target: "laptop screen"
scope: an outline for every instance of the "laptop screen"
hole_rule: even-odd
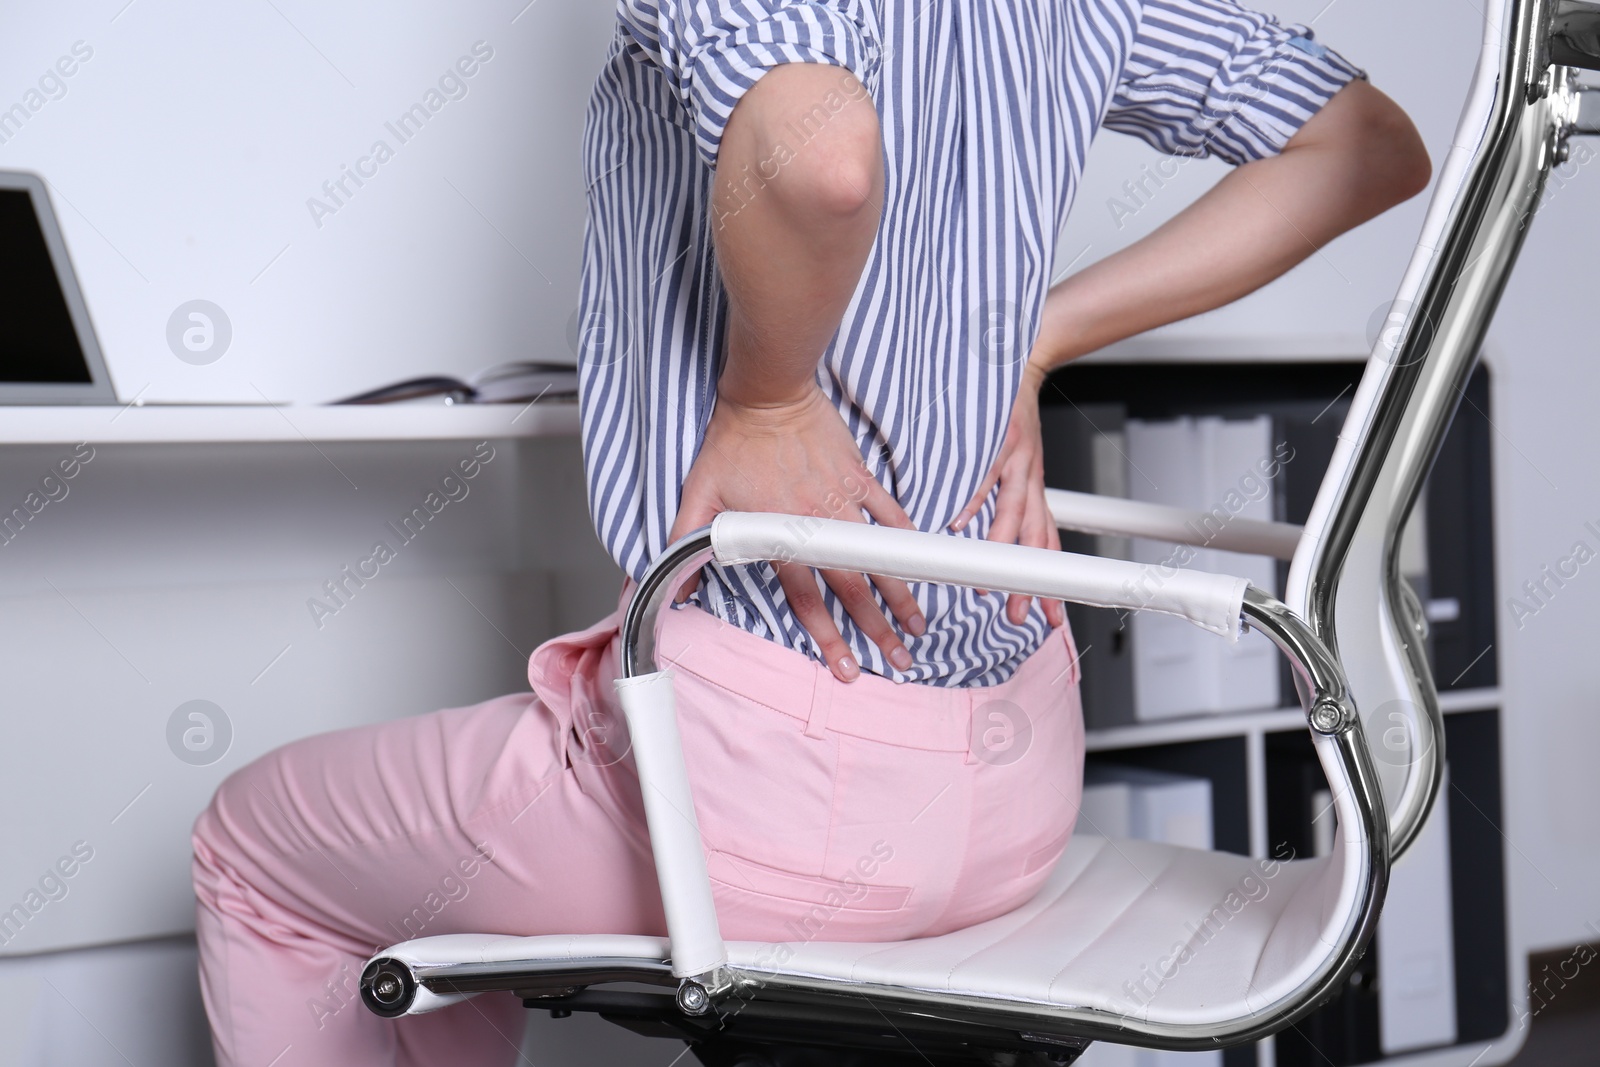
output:
[[[0,325],[0,383],[54,383],[89,384],[93,379],[28,189],[0,188]]]

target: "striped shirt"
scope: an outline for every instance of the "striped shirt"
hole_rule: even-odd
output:
[[[1168,153],[1244,162],[1273,154],[1359,70],[1313,39],[1311,31],[1217,0],[620,0],[618,32],[590,101],[583,149],[588,208],[577,332],[583,445],[591,514],[601,541],[625,572],[637,579],[663,547],[713,406],[728,306],[713,259],[711,189],[720,138],[736,102],[770,67],[794,61],[838,66],[840,94],[868,93],[881,119],[886,178],[880,229],[842,324],[819,364],[818,383],[852,431],[871,473],[896,497],[919,530],[983,538],[993,519],[995,494],[961,534],[946,526],[976,490],[999,452],[1053,271],[1055,247],[1094,136],[1102,127],[1134,135]],[[1036,601],[1021,626],[1004,618],[1004,595],[933,584],[913,584],[928,632],[906,642],[916,662],[905,673],[895,669],[824,589],[825,599],[863,670],[900,680],[947,686],[997,685],[1041,644],[1049,628]],[[763,564],[708,568],[698,602],[729,623],[821,659],[819,647],[789,611],[773,570]],[[824,101],[814,113],[817,128],[842,105]],[[788,150],[798,151],[815,129],[796,127]],[[750,174],[743,183],[752,190],[774,174]]]

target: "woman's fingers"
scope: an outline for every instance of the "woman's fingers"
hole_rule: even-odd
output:
[[[1025,513],[1015,542],[1026,546],[1059,550],[1059,536],[1041,492],[1030,493],[1024,505]],[[1007,601],[1007,617],[1015,624],[1021,624],[1027,613],[1030,596],[1012,595]],[[1041,605],[1048,621],[1054,628],[1063,625],[1065,620],[1064,605],[1060,601],[1041,598]]]
[[[860,668],[827,609],[814,570],[803,565],[788,563],[774,563],[775,568],[789,606],[796,618],[818,644],[831,672],[842,682],[853,682],[860,674]],[[875,612],[881,621],[881,612]]]
[[[1008,466],[1001,479],[994,519],[987,539],[1009,544],[1019,543],[1018,536],[1027,513],[1030,496],[1041,493],[1042,485],[1036,487],[1028,476],[1027,457],[1018,456]]]
[[[998,517],[990,539],[1034,547],[1042,547],[1042,537],[1036,527],[1030,523],[1029,501],[1038,491],[1028,477],[1028,469],[1024,466],[1001,482],[1001,506],[997,507],[997,515],[1003,515],[1005,522],[1003,527]],[[1013,624],[1019,625],[1025,620],[1032,597],[1014,594],[1008,597],[1006,615]]]
[[[907,582],[900,579],[886,576],[870,576],[893,615],[905,631],[913,637],[922,637],[926,632],[926,622],[919,605]]]
[[[910,636],[921,637],[926,631],[926,622],[919,606],[907,583],[900,579],[883,576],[874,576],[873,580],[893,615]],[[917,528],[892,495],[874,479],[861,505],[863,511],[880,525],[913,530]],[[855,521],[862,521],[862,516],[858,514]]]
[[[1045,538],[1045,547],[1053,551],[1060,551],[1061,547],[1058,527],[1041,494],[1038,503],[1046,533]],[[1043,604],[1047,619],[1055,629],[1066,625],[1065,602],[1058,600],[1044,600]]]
[[[949,525],[950,530],[959,532],[975,517],[995,485],[1001,478],[1001,471],[1009,456],[1011,448],[1009,440],[1004,446],[978,489]]]
[[[669,545],[693,531],[710,523],[717,513],[723,510],[714,498],[699,493],[692,484],[686,484],[680,503],[679,510],[667,539]],[[675,598],[675,603],[684,603],[700,583],[700,572],[696,571],[681,586]]]
[[[1059,549],[1059,536],[1045,502],[1042,461],[1036,454],[1022,453],[1012,455],[1001,476],[995,514],[987,539],[996,542]],[[1031,596],[1013,594],[1007,597],[1006,616],[1014,624],[1020,625],[1026,618]],[[1057,627],[1065,623],[1065,611],[1061,602],[1040,598],[1048,623]]]
[[[880,525],[913,530],[917,528],[894,496],[875,479],[867,475],[867,490],[858,505],[859,510],[849,517],[856,521],[863,521],[862,513],[869,515]]]
[[[879,607],[871,591],[871,585],[865,575],[845,571],[825,570],[820,573],[840,600],[841,605],[865,635],[879,647],[891,664],[901,671],[910,670],[913,662],[910,654]]]
[[[1028,493],[1031,487],[1027,477],[1027,455],[1013,454],[1007,461],[1000,480],[994,516],[986,540],[1009,544],[1020,543],[1018,537],[1026,511]],[[1013,595],[1008,601],[1008,618],[1014,614],[1010,608],[1020,599]],[[1024,597],[1020,600],[1025,607],[1028,598]],[[979,590],[980,595],[986,594],[987,590]]]
[[[898,670],[909,670],[914,661],[871,591],[875,584],[890,612],[912,636],[919,636],[926,631],[925,619],[906,582],[899,579],[838,570],[822,570],[821,577],[834,592],[845,612]],[[825,656],[834,674],[846,682],[859,675],[859,666],[849,652],[819,597],[814,612],[809,603],[809,593],[816,588],[813,580],[810,590],[800,592],[809,616],[796,609],[797,618],[825,646]],[[866,489],[856,508],[848,508],[840,517],[848,521],[865,522],[868,516],[880,526],[908,529],[916,528],[895,498],[881,484],[863,472]],[[829,641],[837,640],[837,652],[811,626],[811,617],[826,621]]]

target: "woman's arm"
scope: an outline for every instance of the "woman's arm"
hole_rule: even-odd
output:
[[[1222,306],[1275,279],[1334,238],[1423,190],[1430,179],[1430,164],[1421,139],[1407,115],[1392,100],[1363,80],[1347,84],[1293,136],[1280,154],[1239,165],[1196,202],[1144,238],[1058,283],[1047,296],[1040,332],[1031,353],[1002,450],[983,484],[950,525],[959,531],[974,517],[998,482],[1000,489],[990,540],[1058,548],[1057,532],[1043,501],[1043,466],[1039,432],[1038,393],[1050,371],[1073,359],[1144,331]],[[1027,611],[1028,598],[1011,597],[1008,616],[1019,623]],[[1046,603],[1047,616],[1059,625],[1060,606]]]
[[[719,271],[730,302],[727,357],[718,386],[719,401],[754,407],[779,407],[802,402],[814,392],[820,356],[839,326],[873,242],[881,214],[884,176],[878,116],[855,76],[838,67],[794,63],[772,69],[741,99],[728,123],[719,152],[712,197],[713,237]]]
[[[859,81],[842,67],[791,63],[774,68],[745,94],[732,112],[718,152],[712,201],[714,243],[721,278],[729,300],[727,349],[715,406],[698,455],[685,481],[671,540],[696,529],[723,510],[780,512],[864,521],[864,513],[883,526],[913,526],[895,499],[871,476],[846,425],[816,384],[818,362],[841,322],[874,240],[882,208],[883,166],[879,118]],[[835,677],[850,682],[861,672],[828,612],[810,568],[780,563],[776,569],[792,612],[818,643]],[[909,669],[912,659],[860,574],[822,572],[850,615],[896,667]],[[926,627],[905,582],[877,577],[873,582],[906,632],[918,637]]]
[[[1057,284],[1047,298],[1039,336],[1030,359],[1036,388],[1049,371],[1077,357],[1139,333],[1225,305],[1274,280],[1334,238],[1424,190],[1431,176],[1428,155],[1411,120],[1392,100],[1364,80],[1349,83],[1298,131],[1279,155],[1239,165],[1191,206],[1144,238]]]

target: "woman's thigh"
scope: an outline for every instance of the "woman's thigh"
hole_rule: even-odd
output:
[[[359,956],[412,937],[457,932],[528,934],[595,931],[657,933],[663,927],[650,858],[618,825],[610,809],[585,792],[567,757],[567,723],[531,694],[516,694],[472,706],[307,738],[270,753],[228,778],[196,825],[196,848],[294,924],[306,924],[346,952]]]

